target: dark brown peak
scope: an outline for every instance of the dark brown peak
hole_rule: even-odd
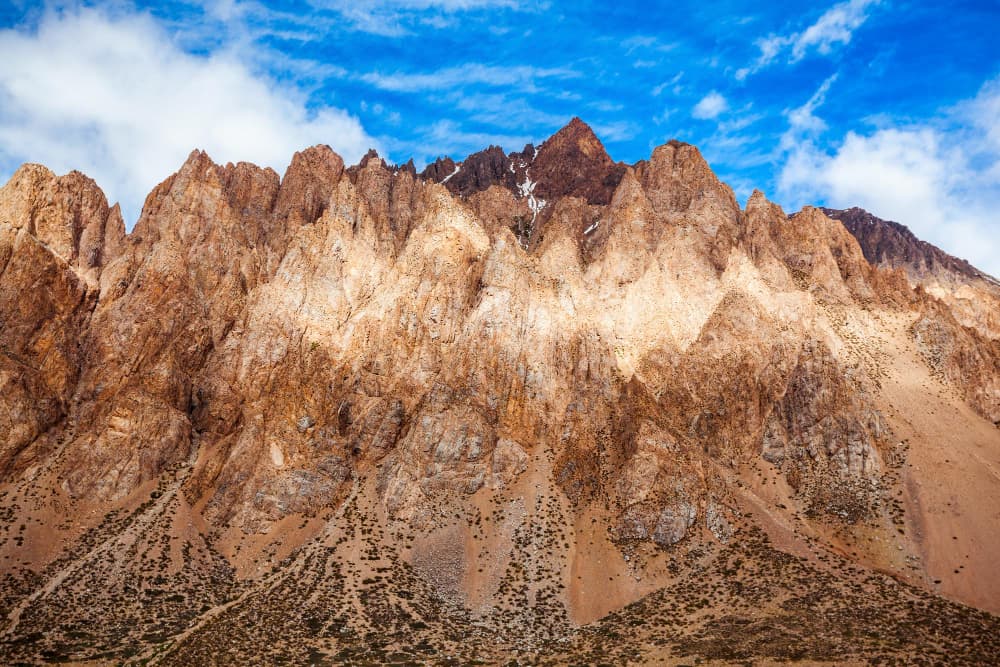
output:
[[[427,165],[423,171],[419,174],[420,178],[440,183],[447,177],[454,172],[456,164],[449,156],[439,157],[433,162]]]
[[[575,117],[570,123],[544,142],[530,158],[528,178],[535,183],[533,193],[536,198],[551,201],[563,196],[575,196],[584,198],[588,203],[604,205],[608,204],[627,167],[621,163],[615,164],[589,125]]]
[[[514,179],[510,169],[510,160],[501,147],[492,145],[486,149],[470,155],[459,164],[452,163],[451,168],[439,175],[438,181],[444,184],[450,191],[463,197],[467,197],[477,192],[486,191],[491,185],[501,185],[513,190],[514,186]]]
[[[542,144],[538,150],[539,157],[543,152],[572,153],[578,153],[593,161],[613,163],[601,142],[590,126],[585,123],[576,116],[568,124],[559,130]]]
[[[596,135],[590,126],[578,117],[574,116],[568,123],[557,131],[549,140],[561,137],[594,137],[596,140]]]
[[[918,280],[932,276],[943,278],[943,272],[962,279],[979,279],[995,282],[989,275],[977,269],[965,260],[953,256],[931,244],[918,238],[904,224],[879,218],[858,206],[847,209],[820,208],[825,215],[841,222],[858,241],[866,260],[873,265],[904,269],[911,279]]]

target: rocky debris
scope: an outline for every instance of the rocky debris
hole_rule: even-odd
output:
[[[664,508],[657,519],[656,524],[651,536],[652,540],[657,544],[663,546],[673,545],[683,539],[694,523],[697,515],[695,506],[682,501],[681,503]]]
[[[921,354],[935,374],[941,379],[958,388],[968,402],[978,413],[995,424],[1000,425],[1000,340],[986,338],[974,329],[962,326],[948,309],[938,302],[931,301],[908,329]]]

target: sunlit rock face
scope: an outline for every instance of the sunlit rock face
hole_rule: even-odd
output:
[[[978,555],[963,573],[982,577],[977,591],[945,575],[930,498],[906,469],[907,453],[925,445],[913,425],[928,401],[946,407],[950,428],[984,456],[1000,457],[1000,337],[997,286],[989,277],[932,252],[881,221],[809,207],[791,217],[756,191],[743,209],[693,146],[671,141],[634,166],[614,162],[589,127],[576,119],[542,144],[511,155],[494,146],[461,162],[443,158],[423,171],[389,165],[373,153],[350,168],[325,145],[296,154],[284,176],[246,163],[218,165],[199,150],[151,193],[132,232],[90,179],[26,164],[0,192],[0,479],[8,520],[31,517],[37,548],[5,541],[0,554],[32,566],[5,594],[16,614],[6,627],[11,635],[59,625],[45,605],[62,583],[34,597],[60,559],[79,560],[116,581],[149,579],[140,545],[152,543],[177,593],[210,609],[319,548],[294,568],[320,578],[349,576],[323,558],[366,541],[407,565],[384,581],[415,587],[488,625],[507,615],[551,638],[630,603],[766,532],[792,552],[816,544],[978,606],[999,610],[1000,582],[985,564],[1000,556],[999,533],[969,514]],[[103,594],[69,575],[67,586],[85,586],[91,610],[115,608],[132,583]],[[167,609],[172,634],[190,627],[199,614]],[[507,608],[517,582],[528,587],[517,614]],[[109,512],[139,512],[128,523],[102,522]],[[998,497],[996,479],[966,490]],[[112,546],[76,552],[85,537]]]

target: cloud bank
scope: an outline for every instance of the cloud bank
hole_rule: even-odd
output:
[[[1000,78],[988,82],[973,99],[960,103],[933,119],[920,123],[876,128],[868,134],[850,131],[830,149],[819,147],[816,137],[827,127],[814,113],[830,85],[829,79],[806,105],[788,113],[791,128],[782,144],[788,152],[778,179],[779,195],[794,206],[821,201],[837,209],[858,205],[881,217],[905,223],[917,236],[947,250],[995,276],[1000,276],[1000,119]]]
[[[328,143],[348,161],[357,160],[375,141],[368,136],[358,119],[337,107],[310,107],[308,97],[294,86],[277,83],[246,64],[232,51],[222,50],[199,56],[183,51],[157,22],[145,14],[130,12],[112,14],[91,8],[47,12],[33,31],[0,30],[0,53],[4,53],[4,65],[0,69],[0,167],[9,173],[24,161],[42,162],[60,174],[76,168],[97,180],[112,201],[120,201],[130,225],[135,221],[144,198],[156,183],[177,169],[192,148],[203,148],[218,162],[247,160],[282,172],[296,150],[318,143]]]

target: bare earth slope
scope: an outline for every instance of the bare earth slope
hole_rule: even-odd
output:
[[[1000,428],[1000,328],[992,284],[978,273],[915,271],[889,254],[869,256],[864,238],[815,208],[789,216],[757,192],[742,211],[693,146],[672,141],[635,166],[613,162],[589,127],[577,119],[543,144],[508,156],[495,146],[458,164],[445,158],[423,171],[387,165],[373,153],[351,168],[323,145],[296,154],[284,176],[246,163],[218,165],[200,151],[151,193],[131,234],[91,180],[27,164],[0,191],[0,651],[3,662],[200,664],[386,662],[662,662],[784,660],[979,664],[1000,652]]]

